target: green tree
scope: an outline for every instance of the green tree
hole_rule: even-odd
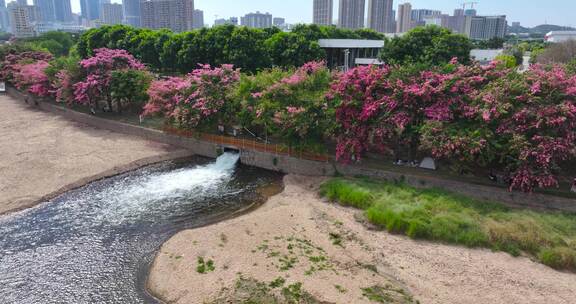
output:
[[[474,46],[475,48],[486,49],[501,49],[504,47],[505,39],[499,37],[495,37],[488,40],[482,40],[474,41]]]
[[[236,67],[248,72],[255,72],[271,65],[271,59],[268,51],[265,46],[264,42],[267,35],[263,30],[253,29],[245,27],[235,27],[229,39],[228,43],[225,44],[225,57],[228,62],[218,62],[219,64],[230,63]]]
[[[503,67],[508,68],[513,68],[517,66],[517,62],[514,56],[505,54],[501,54],[496,57],[495,60],[500,62]]]
[[[120,70],[112,72],[110,83],[110,95],[113,101],[116,103],[117,111],[121,113],[123,109],[130,108],[134,111],[141,111],[142,107],[148,100],[148,96],[147,91],[152,80],[150,74],[144,71],[134,70]]]
[[[133,28],[125,25],[114,25],[106,28],[106,33],[104,34],[104,38],[107,42],[107,48],[114,49],[120,49],[124,47],[122,43],[125,36],[126,37],[129,32],[133,31]]]
[[[160,61],[162,65],[163,69],[171,72],[175,72],[180,70],[179,61],[179,51],[182,49],[184,37],[188,33],[181,33],[172,35],[168,40],[163,42],[161,51],[160,52]]]
[[[201,29],[203,30],[183,33],[179,35],[177,39],[181,40],[179,44],[170,45],[170,52],[173,53],[179,45],[180,47],[177,51],[177,64],[181,72],[187,72],[191,71],[196,68],[202,57],[204,52],[199,44],[200,42],[202,33],[206,32],[208,29]]]
[[[266,42],[266,46],[272,58],[274,65],[284,67],[289,67],[300,66],[309,61],[321,60],[326,56],[325,51],[321,49],[317,41],[309,41],[303,36],[292,33],[281,32],[269,38]]]
[[[435,26],[417,27],[410,31],[403,36],[385,40],[385,44],[380,56],[383,61],[390,64],[419,64],[440,65],[448,62],[455,57],[462,63],[466,64],[470,62],[470,52],[472,45],[469,39],[461,35],[455,34],[446,29]]]

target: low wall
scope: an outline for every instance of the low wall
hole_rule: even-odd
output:
[[[349,176],[356,176],[360,175],[394,181],[403,181],[415,187],[424,188],[436,187],[478,199],[491,201],[500,202],[512,207],[521,207],[576,212],[576,200],[568,198],[539,194],[529,194],[517,192],[510,192],[502,188],[478,185],[428,176],[420,176],[413,174],[405,174],[357,166],[346,166],[329,162],[321,162],[301,159],[283,155],[250,150],[242,150],[240,159],[243,164],[286,173],[315,176],[333,176],[337,173]],[[16,99],[23,100],[27,97],[32,103],[36,101],[39,108],[46,111],[56,113],[69,119],[95,127],[145,138],[149,140],[184,148],[197,155],[216,158],[224,147],[217,144],[186,137],[169,134],[161,131],[101,118],[78,112],[30,97],[7,85],[7,92]]]

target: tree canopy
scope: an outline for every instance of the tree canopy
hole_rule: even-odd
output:
[[[456,57],[460,62],[465,64],[470,62],[470,51],[472,47],[471,41],[463,35],[455,34],[446,29],[435,26],[427,26],[425,27],[418,27],[408,32],[404,35],[385,40],[385,45],[381,53],[381,59],[388,64],[417,64],[438,65],[447,63]]]
[[[168,30],[155,30],[134,28],[123,25],[114,25],[92,29],[84,33],[80,38],[77,45],[78,54],[83,58],[93,56],[94,50],[100,48],[123,49],[128,51],[141,61],[157,71],[185,73],[197,68],[199,64],[209,64],[214,66],[229,63],[233,64],[244,71],[252,73],[275,66],[284,67],[293,67],[300,66],[306,62],[325,59],[325,53],[318,44],[318,39],[329,38],[354,39],[384,39],[383,35],[371,30],[354,30],[340,29],[332,26],[304,25],[296,25],[291,32],[283,32],[277,28],[259,29],[226,25],[180,33],[174,33]]]

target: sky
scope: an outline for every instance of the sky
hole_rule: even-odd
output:
[[[539,0],[414,0],[410,1],[402,0],[394,0],[394,7],[401,3],[410,2],[414,9],[436,9],[451,14],[455,8],[461,7],[463,2],[474,1],[479,3],[475,7],[480,15],[507,15],[509,23],[519,21],[524,26],[530,27],[546,23],[567,26],[576,26],[576,0],[549,0],[545,1]],[[310,23],[312,19],[312,0],[195,0],[195,7],[204,11],[205,24],[212,24],[216,16],[219,18],[238,17],[250,12],[258,11],[271,13],[275,17],[285,17],[288,23]],[[75,13],[80,11],[79,0],[72,0],[72,9]],[[334,0],[335,12],[333,16],[337,17],[338,0]],[[112,2],[121,3],[121,0],[112,0]]]

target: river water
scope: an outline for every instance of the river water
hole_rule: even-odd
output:
[[[237,166],[238,154],[225,153],[214,162],[199,158],[187,163],[166,163],[148,167],[115,177],[92,183],[34,208],[0,218],[0,303],[156,303],[155,299],[146,293],[144,287],[150,263],[163,242],[180,230],[204,225],[246,209],[262,198],[256,190],[261,186],[278,183],[280,176],[272,172],[244,166]]]

